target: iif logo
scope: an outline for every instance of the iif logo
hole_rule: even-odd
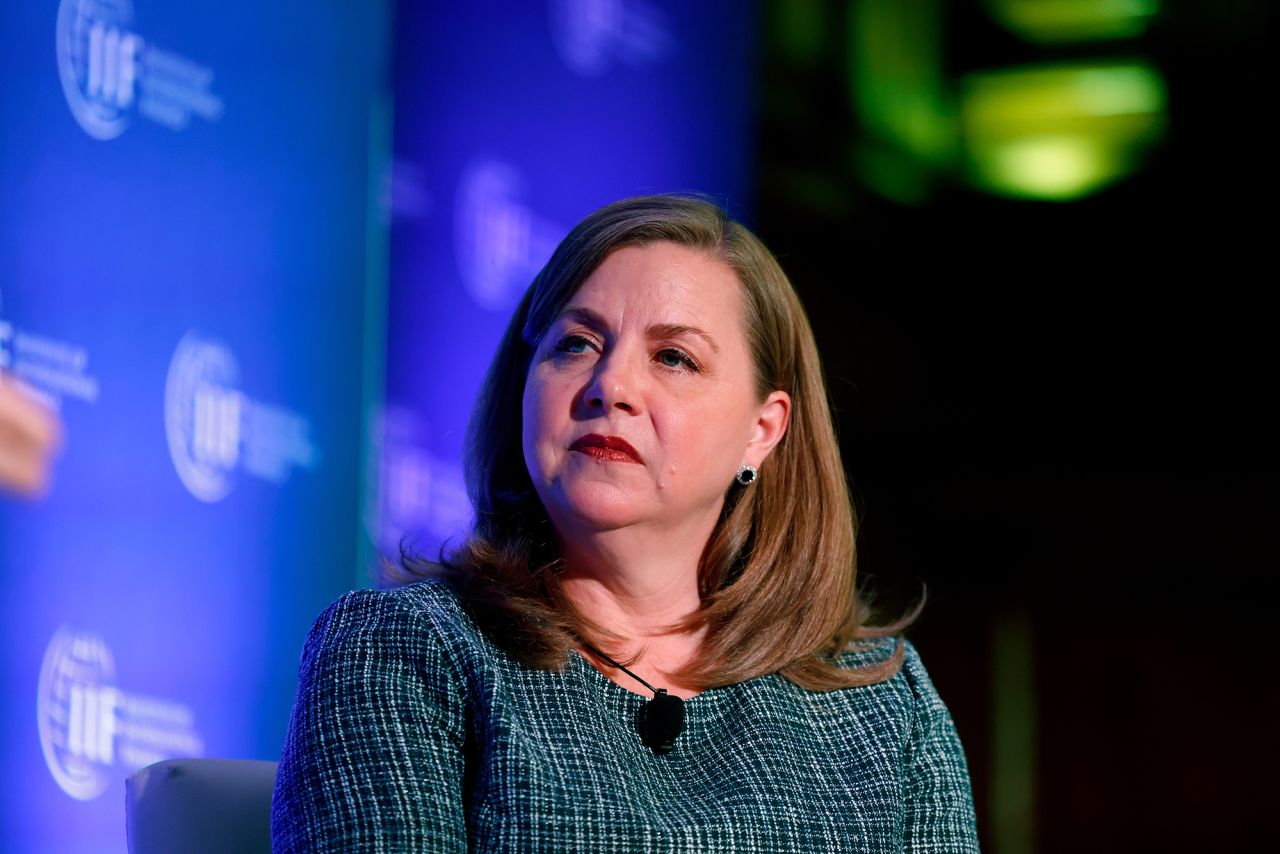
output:
[[[295,468],[312,469],[318,464],[319,454],[311,439],[311,422],[298,413],[254,399],[238,388],[239,368],[234,353],[223,344],[189,331],[177,346],[168,371],[164,397],[165,430],[172,460],[179,478],[194,498],[211,503],[223,499],[233,488],[238,471],[275,484],[284,484]]]
[[[116,137],[127,128],[139,73],[139,58],[144,45],[143,40],[128,29],[134,19],[130,0],[62,0],[58,13],[56,46],[60,77],[71,111],[83,129],[95,138],[104,140]]]
[[[395,553],[405,533],[424,533],[440,544],[469,528],[471,512],[461,466],[456,462],[438,456],[429,449],[429,427],[414,411],[399,407],[387,407],[371,417],[370,435],[376,438],[370,449],[371,481],[377,487],[368,491],[364,518],[367,534],[388,553]]]
[[[56,53],[59,74],[66,99],[74,118],[90,136],[105,141],[123,134],[135,112],[176,131],[187,127],[193,114],[212,122],[221,118],[224,103],[211,89],[214,71],[176,53],[148,43],[133,28],[132,0],[60,0],[56,26]]]
[[[506,311],[516,303],[527,286],[553,252],[560,235],[566,230],[535,212],[524,200],[525,181],[515,168],[504,161],[482,157],[470,162],[460,176],[455,205],[455,252],[464,286],[476,304],[489,310]]]
[[[67,794],[80,800],[90,800],[101,794],[110,782],[109,768],[113,765],[116,715],[115,667],[110,651],[100,639],[90,634],[78,633],[64,627],[54,637],[47,650],[41,671],[37,702],[37,715],[41,745],[47,764],[57,783]]]
[[[204,741],[195,728],[192,708],[168,699],[131,693],[117,686],[114,657],[104,640],[94,633],[66,626],[59,627],[46,649],[40,673],[36,704],[39,739],[46,764],[59,787],[73,798],[86,801],[99,797],[113,782],[129,772],[168,757],[203,755]]]

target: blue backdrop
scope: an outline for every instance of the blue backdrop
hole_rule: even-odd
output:
[[[123,777],[157,758],[179,755],[276,757],[293,694],[300,643],[317,611],[356,582],[365,296],[370,175],[386,158],[375,146],[385,111],[386,17],[378,4],[255,3],[65,0],[8,6],[0,39],[0,286],[0,361],[60,409],[68,438],[49,497],[36,505],[0,500],[0,625],[5,653],[0,668],[0,761],[10,785],[0,804],[0,846],[6,850],[83,851],[124,850]]]
[[[465,528],[468,518],[459,456],[470,404],[512,306],[566,229],[593,208],[626,195],[673,190],[710,192],[742,214],[749,190],[754,8],[728,0],[690,4],[636,0],[399,4],[390,45],[389,4],[64,0],[7,9],[0,52],[0,368],[23,379],[60,412],[68,435],[51,494],[38,504],[0,498],[1,759],[13,788],[0,805],[0,845],[11,850],[124,850],[123,778],[156,758],[189,755],[275,758],[280,750],[305,631],[326,602],[369,579],[370,543],[390,553],[406,531],[427,551]]]

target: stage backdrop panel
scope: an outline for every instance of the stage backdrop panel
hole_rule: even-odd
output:
[[[730,0],[689,4],[668,0],[545,0],[539,2],[455,3],[400,3],[396,10],[394,78],[396,97],[388,306],[387,408],[374,434],[382,440],[378,503],[365,514],[371,537],[391,555],[407,533],[409,546],[432,556],[441,544],[465,530],[471,518],[460,466],[466,422],[481,380],[517,300],[568,229],[592,209],[623,197],[654,192],[695,191],[711,195],[739,215],[747,214],[752,151],[756,5]]]
[[[67,436],[51,494],[36,504],[0,498],[1,761],[7,793],[0,801],[0,843],[7,851],[124,851],[124,776],[169,755],[277,758],[293,696],[300,648],[310,623],[327,602],[358,583],[362,411],[380,373],[363,364],[371,247],[379,244],[368,213],[387,157],[387,15],[383,3],[66,0],[6,6],[0,44],[0,367],[25,381],[60,411]]]

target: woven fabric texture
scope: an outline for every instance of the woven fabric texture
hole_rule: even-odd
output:
[[[774,675],[704,692],[686,702],[686,725],[671,754],[657,755],[642,741],[635,721],[645,698],[612,682],[575,654],[561,672],[540,671],[519,663],[486,639],[443,582],[429,581],[394,590],[352,592],[321,614],[305,643],[296,700],[271,807],[275,851],[339,852],[484,851],[523,852],[734,851],[976,852],[978,848],[967,766],[953,723],[910,642],[887,640],[864,645],[844,655],[841,663],[854,666],[888,657],[897,643],[906,643],[904,667],[894,678],[873,686],[826,692],[810,692]]]

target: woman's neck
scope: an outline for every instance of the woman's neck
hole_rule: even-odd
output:
[[[679,542],[649,536],[641,538],[642,546],[626,530],[606,532],[559,542],[565,569],[561,579],[561,590],[579,613],[605,630],[624,639],[622,647],[602,650],[623,660],[640,655],[628,668],[658,687],[664,687],[679,696],[691,696],[698,689],[674,683],[670,674],[681,669],[697,656],[705,630],[681,630],[676,627],[701,607],[697,577],[702,548],[680,547]],[[630,690],[640,692],[640,686],[624,674],[588,653],[586,657],[609,678]]]

